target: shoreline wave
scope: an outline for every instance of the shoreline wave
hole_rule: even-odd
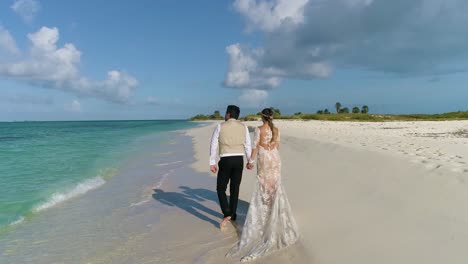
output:
[[[14,226],[22,223],[25,221],[25,217],[24,216],[20,216],[19,218],[9,224],[10,226]]]
[[[70,190],[66,192],[61,192],[55,193],[45,202],[33,208],[33,212],[40,212],[55,206],[73,198],[84,194],[90,191],[99,188],[107,182],[101,177],[96,177],[94,178],[88,179],[80,183]]]

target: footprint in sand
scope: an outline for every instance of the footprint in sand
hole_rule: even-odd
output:
[[[443,165],[432,163],[430,163],[426,161],[427,162],[423,162],[425,168],[431,170],[435,170],[441,167]]]

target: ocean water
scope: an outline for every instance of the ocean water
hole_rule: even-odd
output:
[[[165,132],[193,127],[196,124],[185,121],[84,121],[80,122],[0,122],[0,231],[29,220],[42,211],[47,210],[63,202],[97,188],[109,181],[119,170],[126,160],[144,147],[144,140],[138,140],[150,135],[159,134],[156,138],[163,143],[171,140]],[[153,146],[159,142],[152,142]]]

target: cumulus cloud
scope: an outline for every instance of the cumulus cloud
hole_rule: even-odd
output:
[[[71,102],[65,105],[65,110],[71,112],[80,112],[82,111],[80,102],[77,100],[75,99]]]
[[[247,90],[243,90],[241,95],[239,96],[239,100],[241,104],[247,107],[262,107],[265,105],[267,97],[268,97],[268,92],[264,90],[257,90],[253,89]]]
[[[19,49],[18,49],[15,41],[8,30],[4,29],[0,24],[0,51],[3,50],[10,54],[18,54],[20,53]]]
[[[302,23],[304,19],[303,12],[304,7],[309,0],[275,0],[271,1],[259,0],[236,0],[233,4],[234,8],[240,13],[244,15],[248,21],[248,30],[252,30],[256,28],[266,31],[272,31],[278,28],[284,23],[289,23],[293,25]]]
[[[245,63],[228,48],[229,66],[225,82],[226,86],[240,88],[257,88],[268,89],[278,85],[282,78],[325,78],[331,75],[334,70],[351,69],[365,70],[404,76],[445,74],[467,70],[468,66],[465,62],[468,56],[468,15],[468,2],[463,0],[416,0],[412,1],[400,0],[330,0],[324,1],[236,0],[233,7],[247,20],[247,29],[256,29],[263,33],[265,41],[262,48],[240,48],[241,53],[251,60]],[[277,77],[274,86],[265,81]],[[264,86],[258,85],[260,79]]]
[[[278,86],[279,84],[279,79],[277,76],[282,74],[280,71],[274,68],[265,68],[260,65],[258,61],[262,57],[264,52],[260,49],[254,50],[244,47],[239,44],[234,44],[227,47],[226,50],[230,59],[228,72],[224,84],[229,87],[235,87],[253,89],[266,89]]]
[[[31,45],[28,55],[17,60],[11,61],[0,61],[0,76],[13,79],[48,88],[56,89],[82,96],[95,97],[110,101],[122,103],[127,103],[138,85],[138,81],[133,77],[120,71],[112,70],[107,73],[107,78],[101,81],[97,81],[91,80],[81,75],[78,69],[78,66],[81,60],[81,53],[72,43],[67,43],[62,47],[58,47],[57,43],[59,39],[59,32],[57,28],[43,27],[35,33],[27,34]]]
[[[11,5],[11,9],[16,13],[27,23],[31,23],[34,19],[37,13],[40,9],[40,4],[38,1],[32,0],[15,0],[13,4]]]

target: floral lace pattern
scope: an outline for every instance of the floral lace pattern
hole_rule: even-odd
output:
[[[227,256],[243,256],[240,261],[248,261],[293,244],[298,240],[299,236],[298,228],[292,213],[288,199],[281,183],[281,161],[278,148],[280,138],[279,131],[275,140],[271,142],[273,136],[271,130],[267,129],[262,136],[260,129],[256,127],[254,139],[254,148],[258,149],[257,158],[257,179],[256,186],[252,195],[249,208],[243,228],[241,237],[239,241],[230,251]]]

